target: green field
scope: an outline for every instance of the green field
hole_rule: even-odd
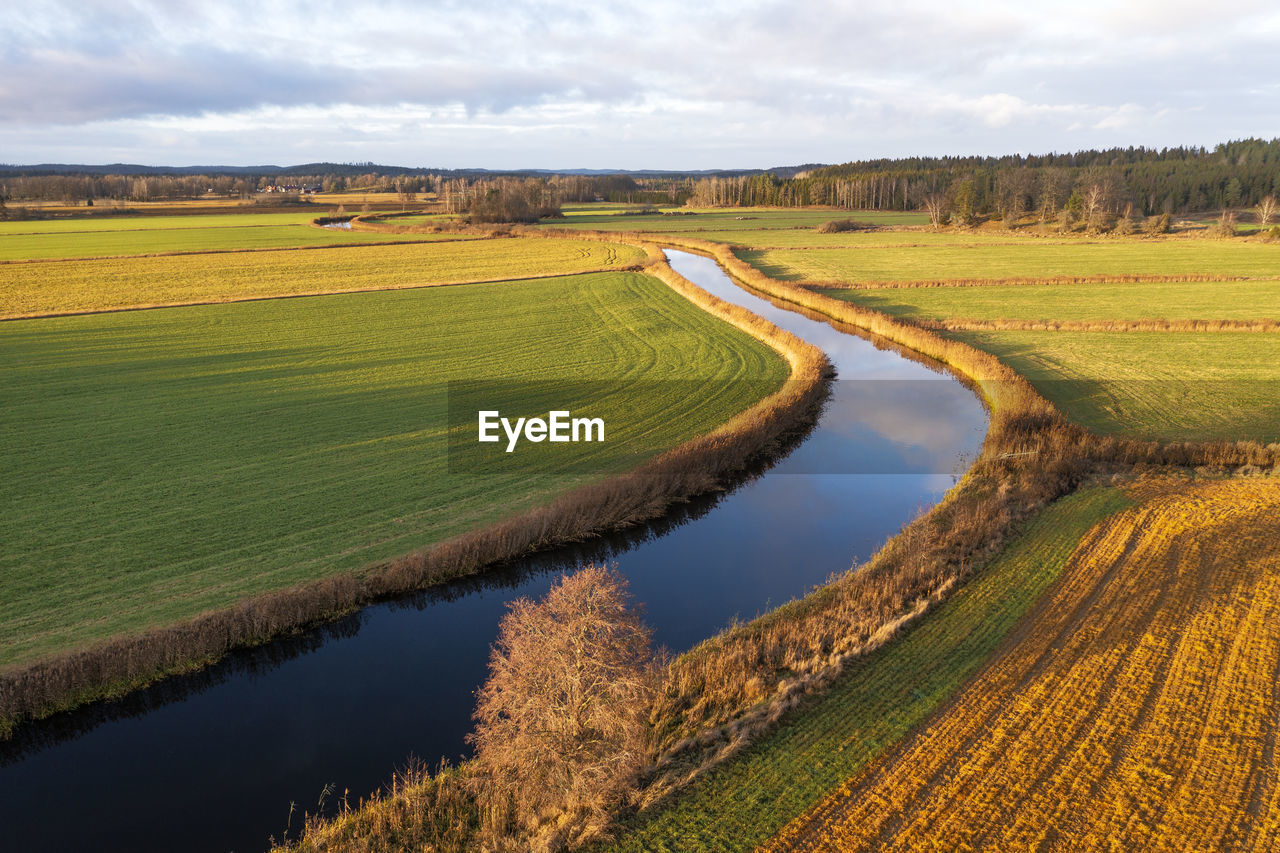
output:
[[[1175,440],[1241,439],[1280,440],[1280,335],[1259,333],[1079,332],[953,332],[948,335],[994,354],[1028,379],[1070,418],[1099,432]]]
[[[8,322],[0,324],[0,457],[3,461],[0,572],[0,666],[18,664],[113,635],[183,619],[255,594],[387,559],[539,502],[582,479],[452,475],[446,467],[445,390],[448,379],[599,379],[596,385],[573,386],[557,405],[606,417],[650,452],[672,446],[727,420],[786,377],[786,362],[771,349],[689,304],[664,285],[642,274],[617,272],[520,282],[365,293]],[[612,441],[598,446],[594,476],[631,467],[642,459]]]
[[[1105,322],[1111,320],[1165,319],[1170,320],[1239,320],[1280,319],[1280,281],[1274,280],[1214,282],[1122,283],[914,288],[822,289],[824,294],[901,318],[939,320],[959,318],[977,320],[1053,321]]]
[[[953,246],[949,245],[902,248],[876,248],[742,251],[741,258],[773,278],[802,282],[842,282],[980,280],[1014,278],[1047,279],[1061,276],[1202,275],[1275,278],[1280,268],[1280,245],[1241,241],[1223,241],[1208,239],[1047,243],[1040,240],[992,245]]]
[[[747,851],[760,844],[923,722],[985,662],[1021,617],[1057,578],[1082,537],[1097,521],[1128,506],[1131,501],[1116,489],[1094,488],[1063,499],[1040,514],[1002,553],[963,587],[899,639],[848,668],[833,686],[788,715],[771,733],[707,775],[673,801],[631,821],[608,849],[622,851]]]
[[[921,228],[820,233],[813,227],[798,228],[772,228],[744,229],[716,228],[702,231],[682,232],[684,236],[751,248],[816,248],[909,247],[941,245],[963,247],[998,244],[1051,244],[1058,241],[1048,238],[1014,236],[1000,232],[976,233],[937,232]]]
[[[320,209],[301,212],[279,213],[247,212],[181,215],[111,215],[39,220],[0,221],[0,236],[23,234],[48,234],[52,233],[189,229],[202,230],[211,228],[259,226],[306,225],[319,216],[327,215],[327,210]]]
[[[588,230],[665,232],[671,233],[697,231],[753,231],[767,229],[811,229],[831,220],[849,218],[880,225],[918,225],[927,223],[927,216],[913,212],[817,210],[799,209],[731,208],[693,209],[691,215],[620,215],[613,213],[592,213],[586,210],[576,211],[562,219],[543,220],[543,227],[564,227]],[[688,208],[664,208],[681,214],[687,214]]]
[[[240,299],[364,289],[390,288],[549,274],[565,274],[634,264],[643,260],[643,253],[634,247],[604,242],[529,238],[333,248],[130,258],[126,259],[19,264],[2,266],[5,286],[0,293],[0,317],[8,317],[117,309],[124,307]]]
[[[458,239],[458,235],[437,234],[401,235],[376,232],[321,228],[306,224],[289,225],[159,229],[148,229],[133,231],[69,232],[0,235],[0,260],[109,257],[179,252],[202,252],[342,245],[356,243],[385,242],[389,240],[424,240]]]
[[[380,224],[390,226],[414,226],[443,224],[458,221],[460,214],[436,214],[401,215],[390,216],[386,218],[373,220],[373,224]]]

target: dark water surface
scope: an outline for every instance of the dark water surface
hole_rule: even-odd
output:
[[[302,810],[315,811],[327,785],[329,808],[349,789],[352,802],[382,785],[411,754],[429,762],[464,755],[474,691],[484,679],[489,646],[509,599],[543,594],[559,573],[592,560],[617,561],[662,645],[682,651],[737,618],[747,618],[797,596],[874,551],[905,522],[940,498],[980,449],[987,415],[974,395],[946,373],[753,295],[733,284],[709,258],[669,251],[675,269],[722,298],[742,305],[824,349],[840,374],[819,425],[784,460],[727,494],[695,502],[646,528],[586,546],[550,552],[479,579],[376,606],[316,632],[231,656],[207,671],[27,727],[0,752],[0,849],[19,851],[260,851],[290,823],[297,830]]]

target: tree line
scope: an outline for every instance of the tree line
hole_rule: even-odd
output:
[[[533,177],[490,175],[454,175],[432,172],[383,172],[298,174],[291,170],[285,173],[243,174],[115,174],[107,173],[23,174],[0,176],[0,199],[12,202],[37,201],[85,204],[103,200],[126,202],[177,201],[211,196],[247,199],[271,187],[306,186],[328,193],[356,192],[394,193],[411,202],[421,194],[436,193],[451,212],[466,210],[474,197],[515,184],[539,185],[559,202],[589,202],[598,200],[623,203],[682,204],[689,195],[688,182],[623,175],[556,175]]]
[[[1035,213],[1044,218],[1055,218],[1068,203],[1094,206],[1113,214],[1154,215],[1257,206],[1267,197],[1280,195],[1280,140],[1247,139],[1219,144],[1213,148],[1189,147],[1154,149],[1135,147],[1033,156],[904,158],[867,160],[817,168],[785,180],[770,174],[708,178],[692,182],[688,203],[699,206],[781,206],[828,205],[844,209],[925,210],[931,199],[946,198],[949,209],[967,214],[1009,217]]]

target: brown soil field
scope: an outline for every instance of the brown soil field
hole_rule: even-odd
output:
[[[1280,791],[1275,754],[1280,697],[1280,619],[1280,480],[1165,477],[1130,487],[1139,504],[1100,523],[1082,541],[1058,585],[1033,609],[980,674],[917,733],[784,829],[767,850],[1273,850],[1280,846]]]

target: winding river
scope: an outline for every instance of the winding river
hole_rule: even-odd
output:
[[[485,677],[488,650],[508,600],[542,594],[560,573],[593,560],[616,562],[654,629],[657,642],[675,651],[686,649],[738,618],[746,619],[802,594],[859,558],[867,558],[905,522],[937,501],[978,453],[987,426],[986,411],[973,393],[941,368],[762,298],[735,285],[711,259],[669,250],[674,269],[717,296],[745,307],[824,349],[840,376],[817,426],[783,459],[722,495],[696,501],[648,527],[579,547],[547,553],[482,577],[373,607],[314,632],[236,654],[203,672],[26,727],[0,750],[0,830],[5,850],[258,851],[301,823],[301,812],[334,808],[348,789],[351,802],[379,787],[411,754],[433,763],[464,756],[474,691]]]

